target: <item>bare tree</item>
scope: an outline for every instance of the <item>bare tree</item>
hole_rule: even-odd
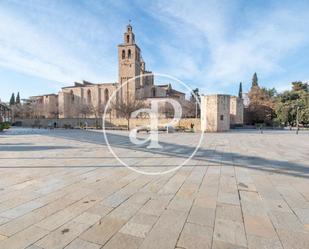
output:
[[[28,103],[24,103],[22,106],[22,112],[21,117],[24,118],[31,118],[31,107]]]
[[[58,118],[59,116],[59,111],[57,110],[52,110],[54,111],[50,111],[49,114],[50,116],[54,118]]]
[[[90,113],[94,115],[96,122],[96,128],[98,128],[99,119],[102,118],[104,113],[107,106],[108,105],[104,102],[105,103],[100,103],[99,105],[95,105],[91,103],[89,105],[89,109]],[[107,114],[111,114],[111,109],[109,106],[106,111]]]
[[[78,106],[76,106],[77,111],[78,109],[78,113],[82,114],[83,118],[87,118],[88,115],[92,114],[92,110],[90,104],[84,103],[80,103]]]
[[[199,117],[199,107],[197,102],[187,101],[183,104],[182,108],[183,110],[183,117],[188,118],[195,118]]]
[[[97,129],[99,125],[98,124],[99,120],[98,119],[101,114],[101,109],[100,105],[94,105],[93,103],[89,103],[89,109],[90,113],[94,115],[95,119],[95,125]]]
[[[38,119],[42,117],[43,109],[43,108],[42,104],[37,101],[34,101],[29,104],[30,113],[30,117],[34,119]]]
[[[114,109],[119,116],[125,118],[127,121],[127,128],[129,131],[130,127],[130,122],[131,114],[135,111],[145,107],[145,103],[141,101],[133,99],[127,99],[126,101],[122,101],[117,103],[112,104],[112,109]]]
[[[41,114],[39,109],[40,107],[37,103],[33,102],[29,103],[21,103],[12,105],[11,108],[13,121],[17,118],[36,118],[40,116],[40,114]]]
[[[13,104],[15,105],[11,105],[11,107],[12,117],[13,123],[16,119],[17,118],[21,118],[23,113],[22,106],[21,104]]]

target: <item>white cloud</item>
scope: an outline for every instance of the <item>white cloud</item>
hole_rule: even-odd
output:
[[[48,15],[53,14],[54,9],[49,9],[39,3],[31,13],[30,17],[26,18],[4,7],[0,8],[0,31],[1,35],[0,40],[0,65],[11,69],[58,82],[64,82],[58,85],[65,85],[70,84],[74,81],[84,79],[96,81],[115,81],[117,77],[116,70],[116,47],[112,52],[110,48],[112,43],[108,36],[101,33],[105,31],[103,26],[99,31],[95,20],[90,20],[84,15],[82,20],[78,20],[78,16],[72,17],[61,17],[59,13],[52,18]],[[53,23],[44,19],[44,15],[52,19],[60,18],[59,22]],[[94,49],[89,41],[98,43],[97,47]],[[65,22],[73,22],[77,25],[69,25]],[[90,22],[86,31],[87,22]],[[68,15],[62,12],[63,16]]]
[[[275,74],[286,74],[287,70],[282,62],[305,44],[308,44],[309,36],[307,29],[309,22],[307,16],[308,8],[302,8],[295,4],[291,5],[277,4],[268,9],[264,6],[259,8],[243,7],[247,2],[225,0],[193,1],[178,0],[147,2],[137,0],[136,2],[119,1],[86,1],[81,4],[70,4],[64,1],[38,1],[12,1],[0,3],[0,66],[58,82],[62,85],[67,85],[74,81],[84,79],[96,81],[117,81],[117,44],[120,42],[124,23],[132,16],[141,22],[136,26],[141,27],[136,35],[137,40],[144,54],[147,54],[146,63],[150,70],[162,73],[168,73],[187,81],[194,87],[200,87],[203,93],[226,92],[232,88],[237,92],[239,81],[250,81],[252,74],[256,71],[265,78]],[[283,89],[286,83],[269,82]],[[157,30],[151,25],[159,23],[164,30]],[[290,77],[280,76],[281,79]],[[141,39],[145,44],[140,44]]]
[[[195,79],[199,85],[207,91],[221,91],[232,85],[237,89],[239,81],[251,79],[251,75],[256,71],[266,77],[279,72],[283,73],[287,70],[281,66],[281,61],[308,42],[309,36],[307,29],[309,22],[306,9],[296,9],[276,6],[268,11],[263,11],[260,16],[249,8],[246,13],[233,1],[168,1],[162,1],[155,7],[157,11],[155,14],[160,21],[166,22],[175,34],[181,34],[183,38],[178,44],[180,52],[176,50],[176,57],[180,64],[182,69],[187,62],[187,68],[191,69],[191,74],[196,76]],[[196,46],[185,46],[192,43],[186,34],[190,34],[191,39],[197,38],[201,40],[202,44],[195,42]],[[204,53],[205,58],[202,62],[199,53],[203,48],[207,47],[209,53]],[[166,61],[174,62],[170,58],[174,57],[175,53],[168,53]],[[195,69],[200,67],[200,73]],[[177,67],[178,63],[172,66]]]

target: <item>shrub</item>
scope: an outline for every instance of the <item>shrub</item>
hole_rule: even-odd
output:
[[[3,131],[5,129],[9,129],[11,126],[9,122],[2,122],[4,123],[0,123],[0,131]]]
[[[5,122],[3,123],[4,129],[9,129],[11,126],[12,125],[8,122]]]

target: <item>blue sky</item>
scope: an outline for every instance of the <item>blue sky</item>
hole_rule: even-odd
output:
[[[22,99],[32,95],[58,92],[61,87],[71,85],[74,81],[87,80],[94,82],[117,82],[117,45],[122,42],[122,36],[129,19],[131,19],[137,42],[141,49],[147,68],[156,73],[169,74],[182,80],[193,88],[198,87],[202,93],[222,93],[237,94],[239,82],[243,82],[245,91],[249,88],[253,73],[257,72],[260,84],[267,87],[275,87],[280,91],[290,88],[290,81],[299,80],[308,81],[309,49],[309,1],[222,0],[218,1],[161,0],[157,1],[95,0],[74,1],[64,0],[37,0],[27,1],[1,0],[0,5],[0,98],[4,101],[8,100],[12,92],[20,91]]]

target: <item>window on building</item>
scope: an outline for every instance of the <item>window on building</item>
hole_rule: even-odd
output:
[[[125,50],[122,50],[122,59],[125,59]]]
[[[131,56],[131,50],[129,48],[128,53],[128,57],[130,60]]]
[[[87,103],[91,103],[91,91],[92,90],[88,89],[87,94]]]
[[[74,94],[72,90],[70,92],[71,101],[74,102]]]
[[[105,89],[104,93],[104,97],[105,103],[107,103],[109,99],[109,93],[108,89]]]
[[[128,35],[127,35],[127,42],[128,44],[130,40],[130,36]]]
[[[224,115],[220,115],[220,120],[223,121],[224,119]]]

